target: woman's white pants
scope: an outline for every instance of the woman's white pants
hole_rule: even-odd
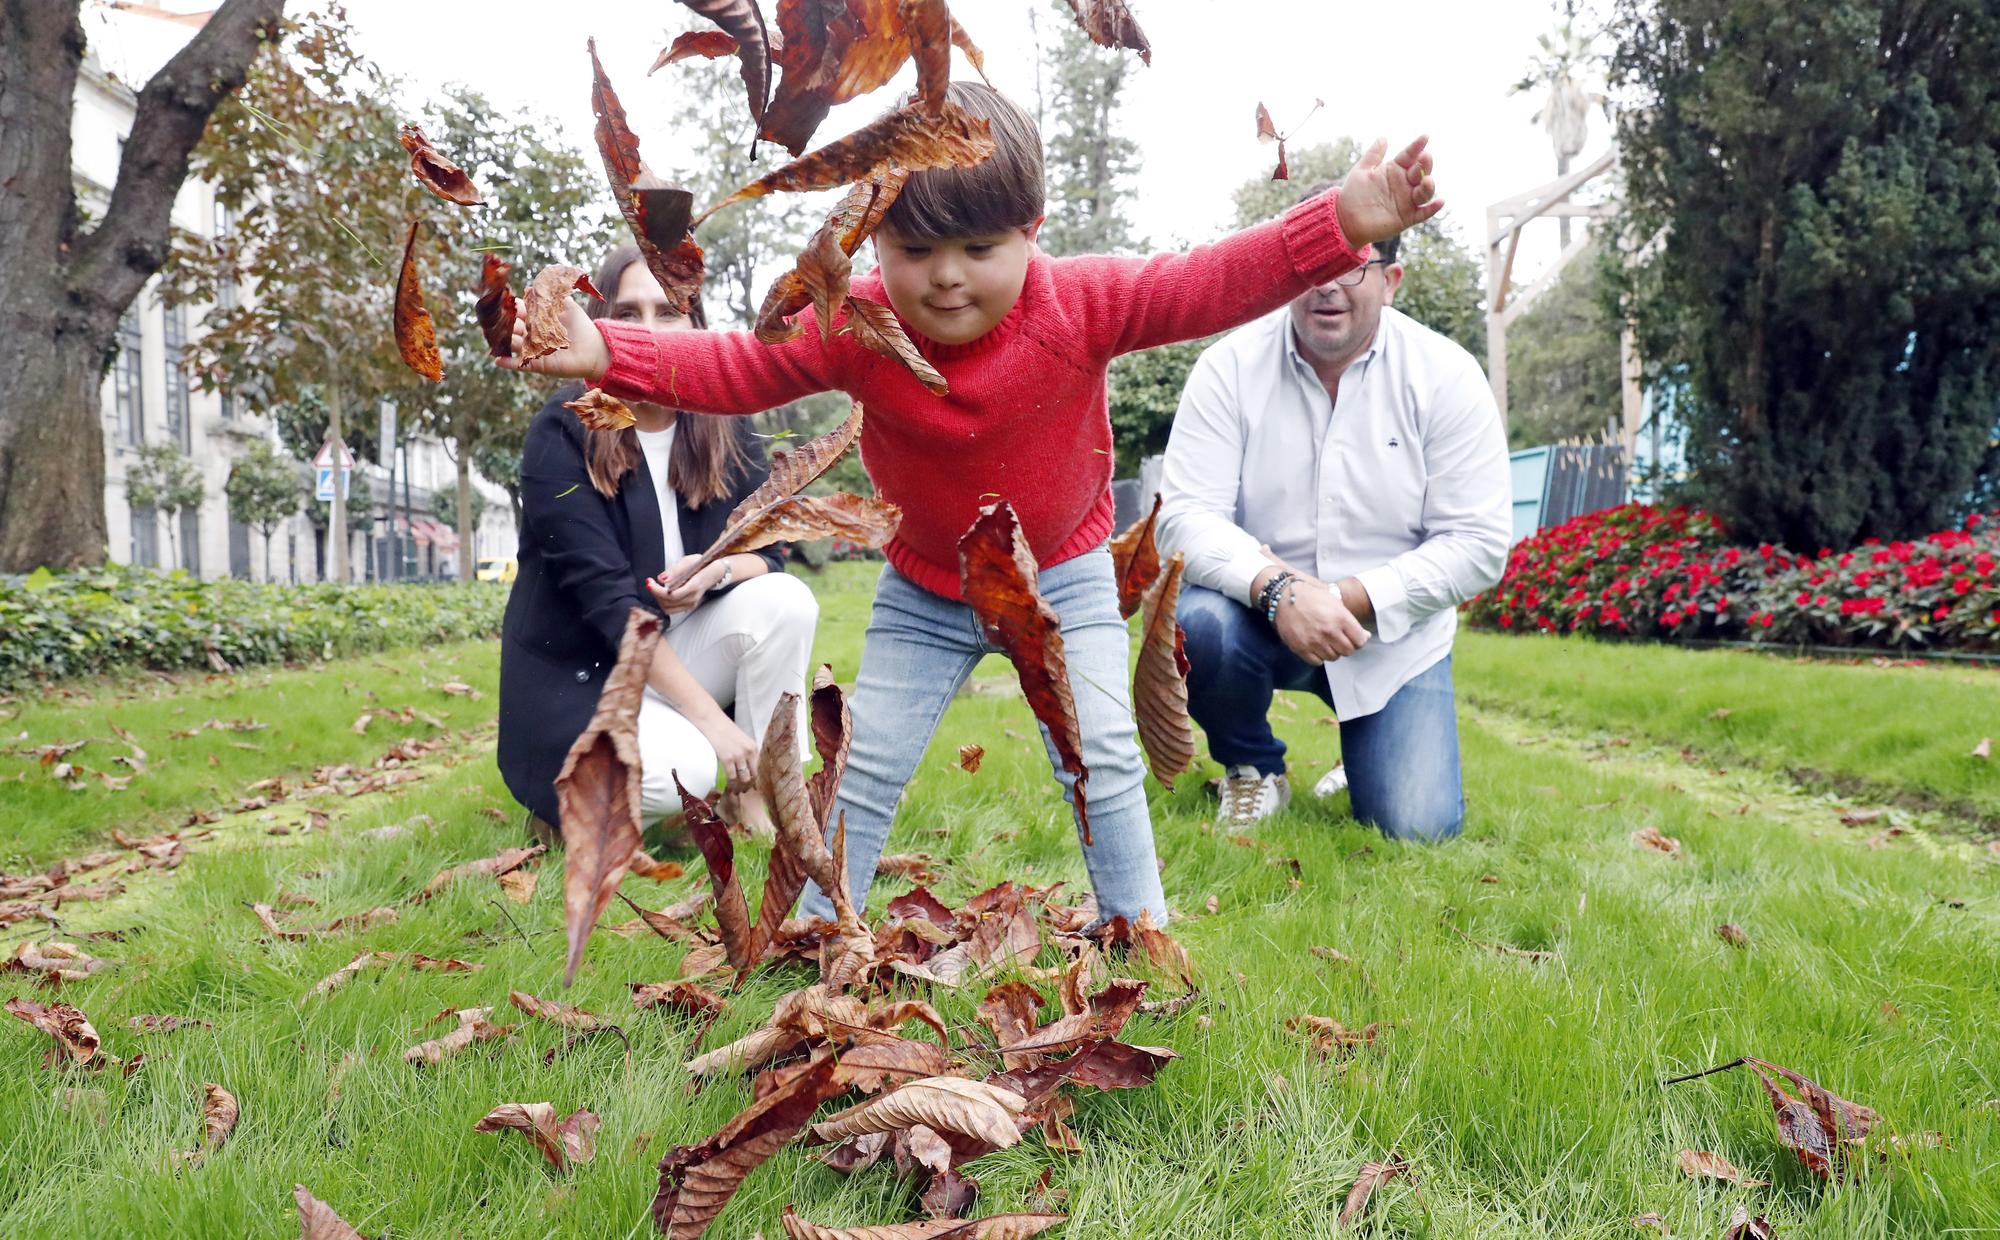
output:
[[[752,739],[760,741],[783,694],[799,694],[801,747],[810,744],[803,716],[807,685],[806,672],[818,614],[816,599],[803,581],[781,571],[748,579],[729,592],[673,619],[664,637],[694,677]],[[718,756],[702,733],[649,686],[645,692],[636,726],[642,770],[642,813],[648,821],[682,810],[674,775],[690,792],[707,798],[717,786]]]

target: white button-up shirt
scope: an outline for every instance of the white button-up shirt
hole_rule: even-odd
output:
[[[1391,308],[1384,308],[1372,346],[1342,373],[1335,401],[1297,348],[1287,306],[1239,329],[1203,352],[1187,380],[1165,454],[1159,538],[1164,553],[1185,553],[1184,581],[1220,591],[1249,606],[1253,579],[1271,563],[1258,547],[1329,584],[1352,575],[1366,589],[1375,614],[1375,635],[1355,654],[1324,665],[1338,717],[1357,718],[1378,712],[1400,687],[1450,653],[1458,605],[1500,580],[1511,542],[1511,486],[1505,437],[1487,379],[1464,348]]]

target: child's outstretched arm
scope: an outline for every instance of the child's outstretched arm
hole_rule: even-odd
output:
[[[517,318],[512,338],[513,357],[494,360],[502,368],[583,380],[621,398],[642,400],[690,412],[732,415],[754,414],[840,385],[831,351],[822,345],[810,309],[797,320],[805,329],[795,341],[771,347],[750,333],[696,330],[660,332],[636,324],[592,319],[571,299],[565,303],[562,322],[572,344],[532,361],[522,361],[525,327]]]
[[[1443,204],[1435,195],[1427,136],[1418,138],[1392,159],[1386,158],[1386,142],[1378,139],[1350,172],[1340,188],[1301,203],[1280,217],[1183,254],[1159,255],[1149,259],[1092,259],[1057,267],[1080,275],[1075,292],[1090,320],[1092,339],[1104,339],[1108,328],[1112,355],[1200,337],[1242,325],[1363,262],[1366,245],[1392,237],[1436,214]]]

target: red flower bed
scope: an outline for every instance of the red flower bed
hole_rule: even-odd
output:
[[[1502,582],[1462,608],[1469,624],[1514,632],[1586,633],[1671,639],[1696,637],[1801,644],[2000,650],[2000,515],[1970,517],[1962,530],[1938,532],[1916,541],[1868,541],[1850,551],[1798,554],[1767,544],[1752,548],[1731,545],[1717,519],[1697,510],[1626,504],[1543,530],[1514,547]]]

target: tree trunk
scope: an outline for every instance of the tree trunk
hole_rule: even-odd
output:
[[[473,528],[470,456],[470,448],[461,441],[456,454],[457,478],[457,522],[459,536],[457,556],[458,572],[461,585],[474,582],[474,538],[477,531]]]
[[[1560,244],[1566,252],[1571,239],[1571,219],[1567,216],[1561,216],[1559,220],[1559,232]],[[1557,158],[1558,170],[1558,178],[1566,177],[1570,172],[1571,159],[1569,155],[1559,153]]]
[[[331,445],[334,474],[329,520],[329,536],[331,552],[331,579],[345,584],[349,581],[348,550],[345,496],[341,482],[340,465],[344,449],[342,417],[344,396],[343,386],[336,382],[328,388],[329,424],[328,437]]]
[[[99,564],[106,558],[105,467],[99,396],[119,317],[168,256],[170,209],[187,172],[189,156],[215,106],[244,81],[250,61],[282,12],[283,0],[225,0],[199,32],[143,88],[110,198],[96,226],[85,232],[72,176],[71,124],[85,41],[77,0],[8,0],[0,5],[0,238],[0,422],[0,572]]]

